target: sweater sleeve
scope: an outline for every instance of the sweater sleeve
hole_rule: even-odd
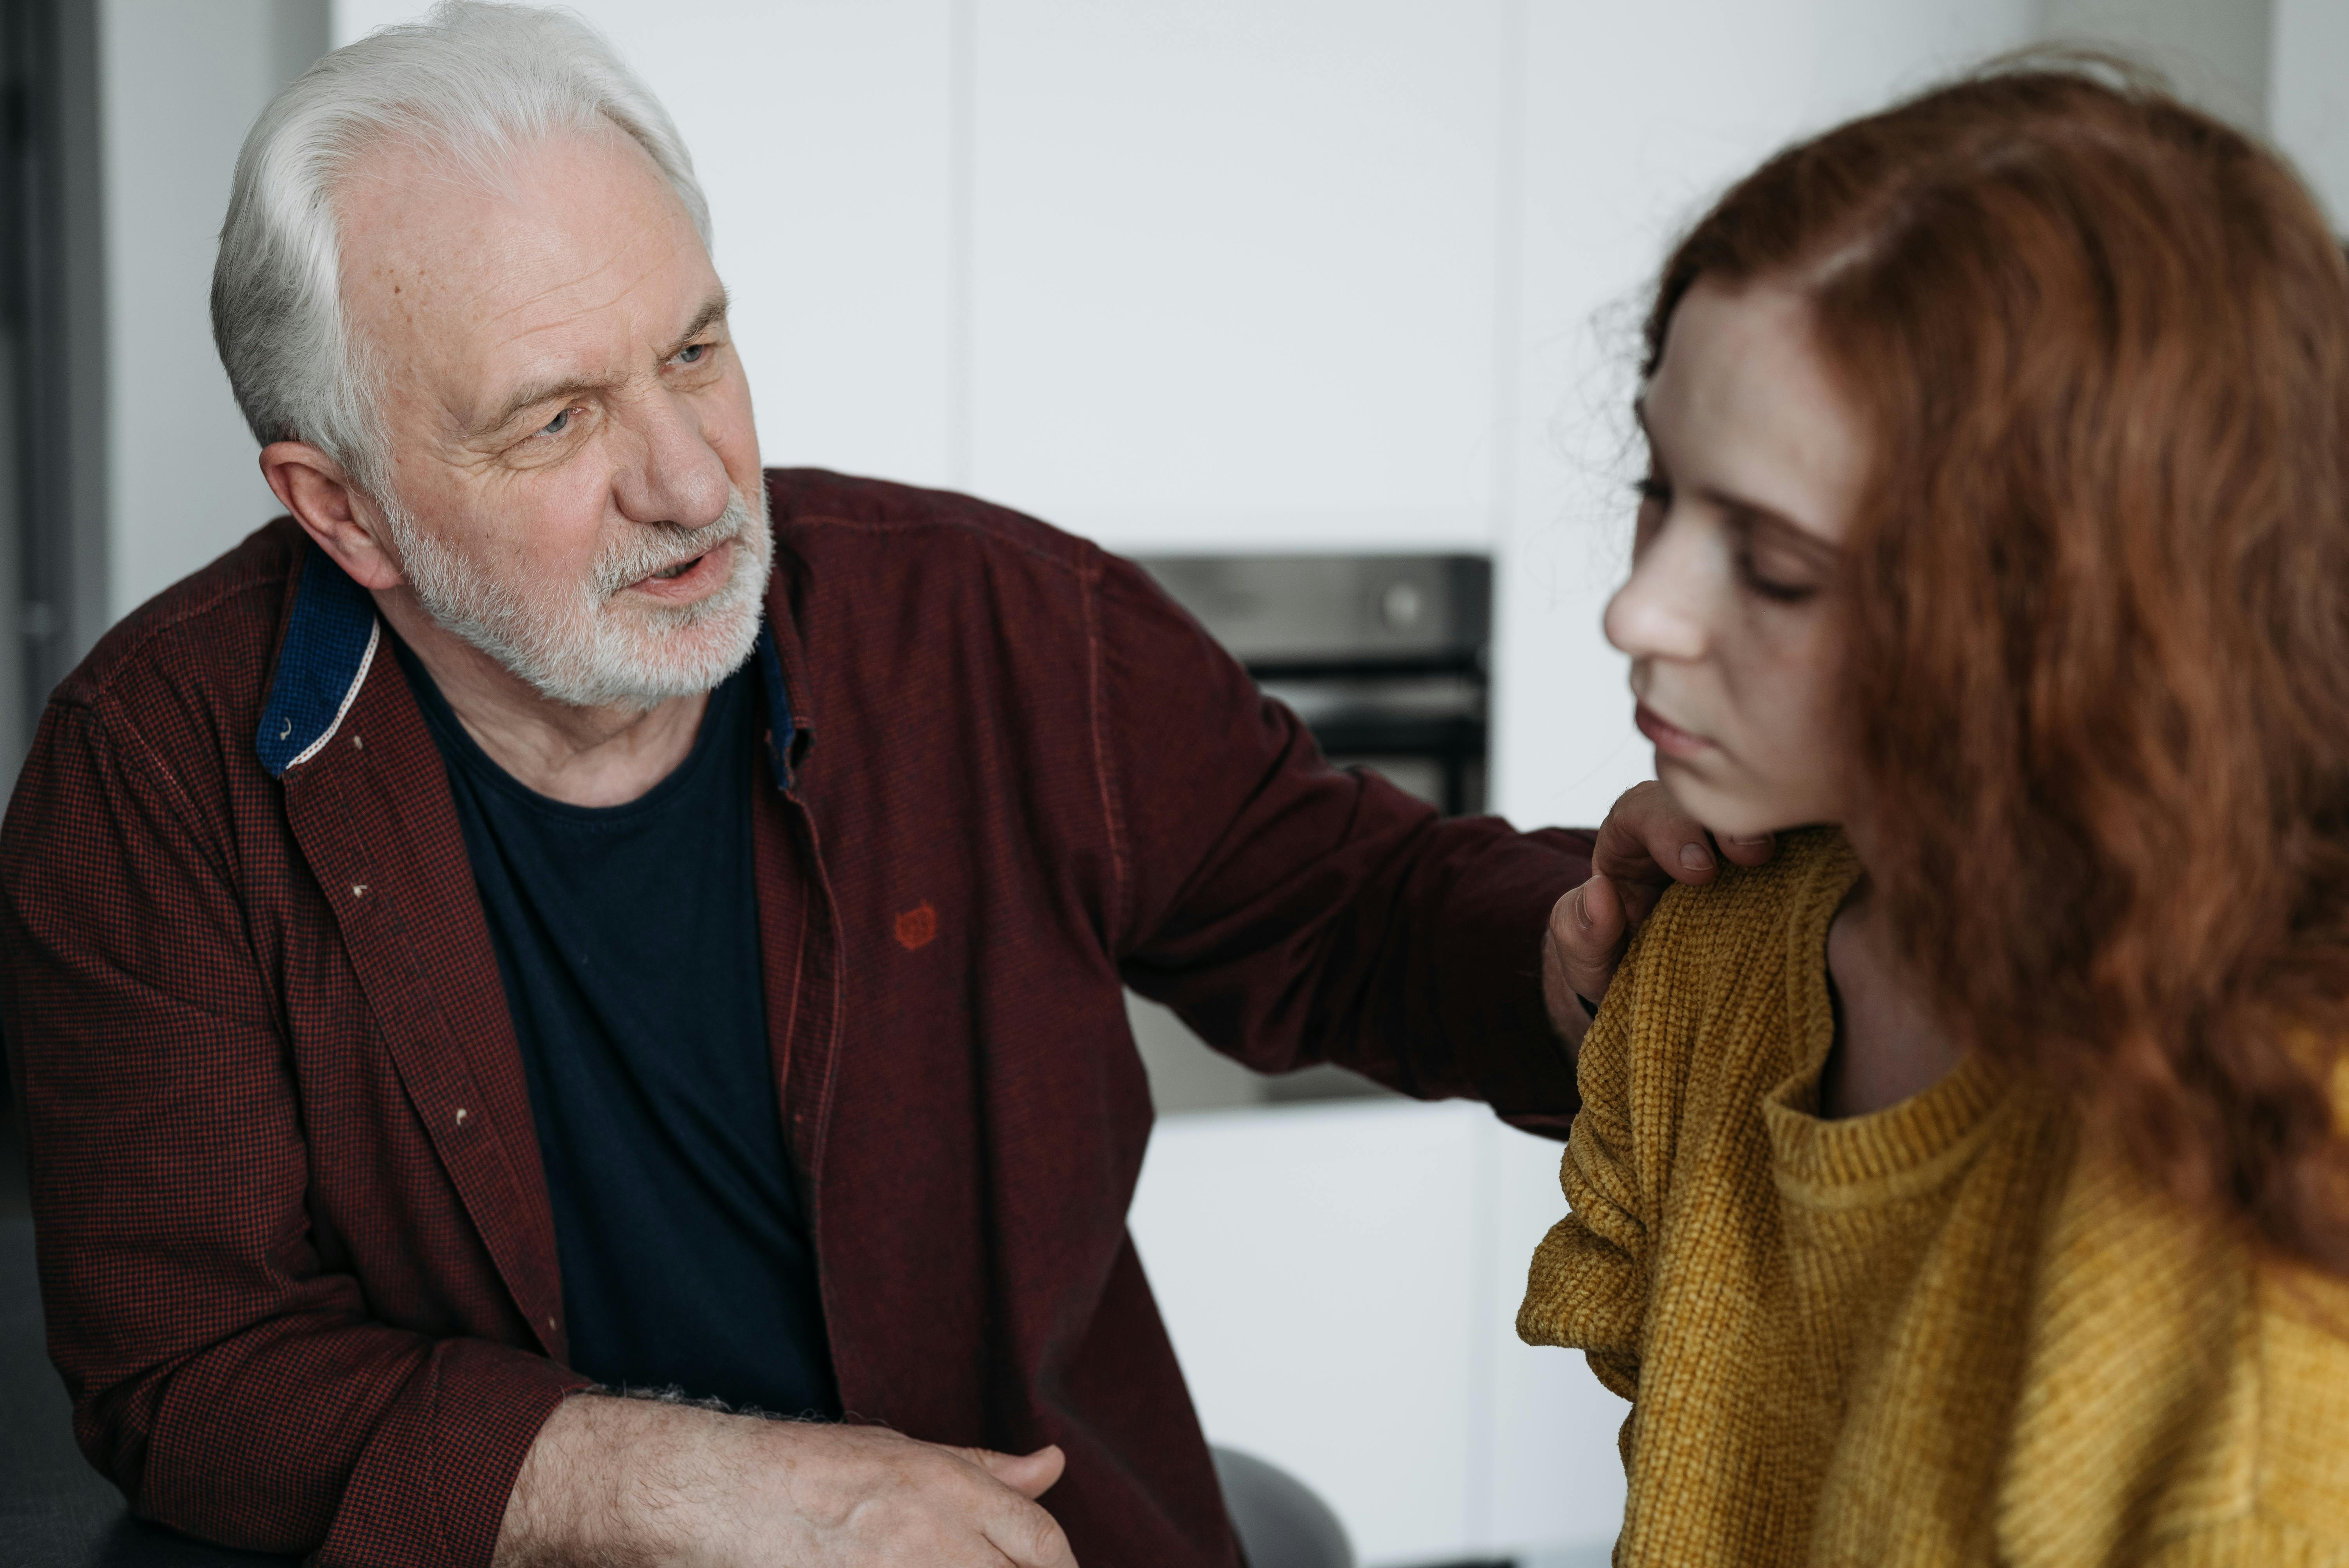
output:
[[[1517,1333],[1527,1344],[1582,1348],[1601,1383],[1628,1400],[1636,1397],[1651,1260],[1652,1203],[1635,1150],[1631,1112],[1634,1024],[1656,985],[1653,936],[1661,921],[1652,916],[1627,954],[1578,1056],[1581,1106],[1561,1161],[1560,1182],[1571,1211],[1539,1243],[1529,1267],[1527,1289],[1516,1320]]]

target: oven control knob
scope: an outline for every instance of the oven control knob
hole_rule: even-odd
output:
[[[1380,614],[1384,624],[1390,630],[1405,631],[1417,626],[1426,611],[1425,595],[1418,585],[1405,579],[1390,583],[1380,599]]]

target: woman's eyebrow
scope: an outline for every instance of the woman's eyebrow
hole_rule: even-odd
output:
[[[1705,489],[1698,493],[1755,534],[1768,535],[1768,542],[1806,557],[1822,568],[1832,567],[1843,555],[1839,546],[1774,508],[1736,494],[1714,489]]]
[[[1744,496],[1712,486],[1697,490],[1697,496],[1718,507],[1737,522],[1807,558],[1824,570],[1830,568],[1842,557],[1840,547],[1776,509]],[[1661,464],[1661,458],[1647,416],[1644,393],[1632,400],[1631,408],[1640,434],[1647,445],[1651,464]]]

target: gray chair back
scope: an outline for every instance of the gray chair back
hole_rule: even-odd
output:
[[[1226,1505],[1249,1568],[1355,1568],[1355,1557],[1341,1523],[1328,1505],[1299,1480],[1263,1459],[1218,1446],[1210,1450]]]

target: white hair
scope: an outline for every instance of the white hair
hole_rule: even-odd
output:
[[[237,163],[211,292],[214,339],[240,407],[259,442],[301,438],[325,450],[364,491],[385,500],[388,459],[367,349],[347,328],[341,295],[337,188],[352,169],[377,144],[392,138],[425,146],[468,177],[501,183],[516,149],[554,134],[616,126],[646,151],[683,202],[706,246],[711,239],[708,208],[682,139],[661,104],[592,26],[569,12],[476,0],[445,0],[424,23],[387,27],[322,57],[271,102],[247,135]]]

